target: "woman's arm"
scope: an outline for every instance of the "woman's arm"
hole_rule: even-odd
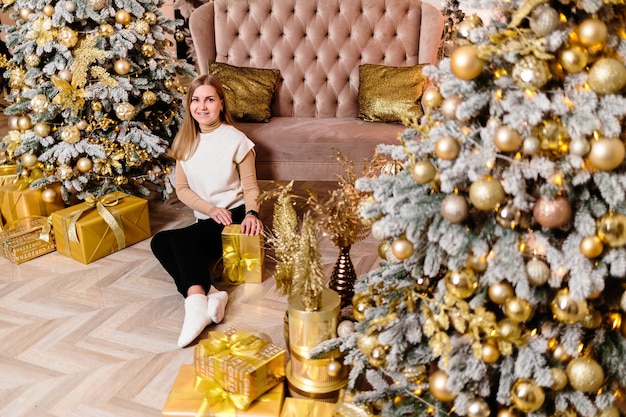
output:
[[[257,182],[255,162],[255,155],[252,149],[238,165],[241,182],[244,194],[244,199],[246,211],[252,210],[258,212],[259,210],[259,205],[258,198],[260,194],[260,190]]]
[[[210,212],[215,206],[206,201],[201,199],[189,186],[188,180],[181,163],[177,160],[176,167],[176,194],[180,201],[192,209],[210,216]]]

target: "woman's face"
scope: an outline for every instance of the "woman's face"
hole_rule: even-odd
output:
[[[200,85],[193,93],[190,104],[190,111],[191,115],[199,124],[206,125],[213,123],[215,120],[220,118],[220,112],[223,107],[223,103],[214,87],[209,85]]]

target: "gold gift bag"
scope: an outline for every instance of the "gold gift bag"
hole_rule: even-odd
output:
[[[261,234],[252,236],[248,236],[241,233],[241,224],[231,224],[224,228],[222,234],[223,262],[224,266],[223,277],[226,281],[232,284],[251,283],[262,283],[264,264],[264,240]]]

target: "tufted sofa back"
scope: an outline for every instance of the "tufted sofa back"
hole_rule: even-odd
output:
[[[274,97],[273,116],[318,117],[356,117],[358,112],[357,97],[360,64],[367,63],[394,66],[408,66],[420,63],[436,63],[438,39],[429,38],[429,32],[440,37],[443,20],[439,11],[432,6],[419,0],[213,0],[196,9],[190,19],[190,27],[199,63],[200,73],[206,73],[209,59],[238,66],[279,69],[282,77]]]

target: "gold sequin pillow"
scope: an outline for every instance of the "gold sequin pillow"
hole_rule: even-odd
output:
[[[359,80],[358,103],[359,110],[358,117],[367,121],[392,123],[408,121],[421,118],[423,114],[420,100],[426,84],[426,78],[422,73],[423,64],[409,67],[395,67],[371,64],[364,64],[359,67]]]
[[[280,75],[280,71],[276,69],[260,69],[248,67],[238,67],[223,63],[209,62],[208,69],[209,73],[219,78],[225,91],[226,100],[232,116],[238,121],[259,122],[267,122],[271,117],[271,106],[273,97]]]

